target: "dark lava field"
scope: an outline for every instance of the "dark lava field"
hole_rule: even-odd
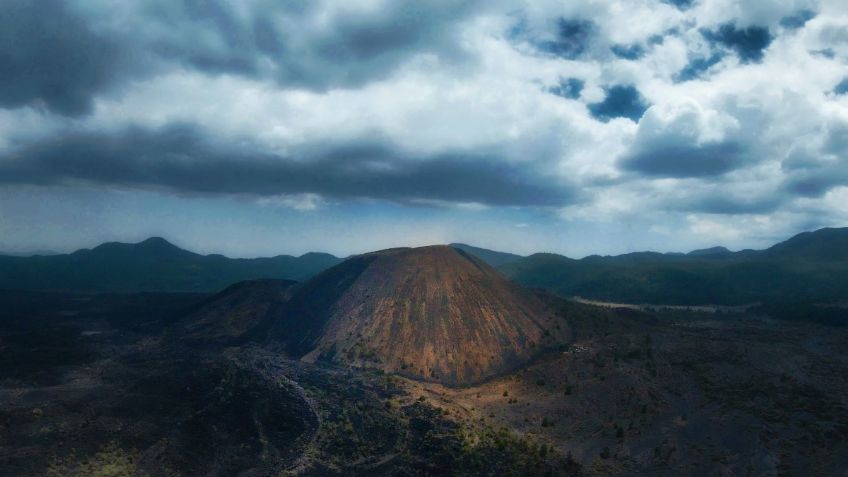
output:
[[[775,320],[754,313],[736,314],[677,312],[652,313],[591,307],[547,296],[540,297],[574,328],[574,339],[536,358],[523,368],[473,386],[455,387],[404,378],[378,370],[299,361],[258,343],[203,349],[187,346],[175,336],[181,320],[208,299],[201,294],[80,295],[76,294],[3,292],[0,331],[0,475],[66,475],[141,476],[204,475],[838,475],[848,464],[848,361],[844,357],[848,336],[843,328]]]

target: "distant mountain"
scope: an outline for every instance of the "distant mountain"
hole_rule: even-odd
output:
[[[768,255],[789,258],[803,259],[819,261],[848,260],[848,228],[826,228],[811,232],[805,232],[797,235],[784,242],[778,243],[765,251]]]
[[[733,253],[722,247],[694,251],[688,254],[665,254],[646,252],[604,257],[592,256],[577,260],[553,254],[536,254],[498,267],[508,277],[525,286],[545,289],[565,297],[578,296],[592,299],[616,302],[689,305],[702,304],[737,304],[794,300],[831,300],[848,298],[848,229],[823,229],[813,232],[803,233],[763,251],[747,250]]]
[[[725,247],[721,246],[717,246],[709,248],[694,250],[686,254],[687,255],[693,257],[708,257],[725,256],[733,253]]]
[[[113,242],[63,255],[22,257],[0,256],[0,289],[39,290],[91,292],[183,291],[204,292],[218,291],[238,281],[262,278],[286,279],[302,281],[338,263],[342,260],[329,254],[310,253],[297,257],[282,255],[270,258],[234,259],[218,255],[200,255],[180,248],[161,238],[155,237],[135,244]]]
[[[463,251],[469,253],[482,260],[493,267],[497,267],[514,262],[523,258],[522,256],[505,252],[500,252],[477,247],[461,243],[451,243],[450,246]]]
[[[535,295],[510,282],[485,262],[461,250],[446,245],[409,249],[393,249],[359,255],[321,273],[298,288],[287,305],[285,315],[274,321],[268,337],[291,355],[310,361],[324,361],[373,367],[419,379],[430,380],[452,385],[473,383],[514,368],[570,336],[567,324],[553,317]]]

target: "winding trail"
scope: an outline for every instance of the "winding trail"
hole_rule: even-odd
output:
[[[285,474],[298,475],[307,471],[310,466],[310,458],[307,451],[315,445],[323,424],[323,419],[318,404],[297,381],[289,377],[292,368],[287,367],[284,359],[256,349],[247,349],[241,355],[234,357],[237,363],[267,380],[288,391],[292,391],[309,409],[311,429],[305,432],[310,434],[308,440],[300,443],[290,452],[299,454],[296,460],[284,469]],[[302,437],[297,440],[301,441]]]

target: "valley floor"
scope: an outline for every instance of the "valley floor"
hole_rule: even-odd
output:
[[[610,310],[550,299],[549,305],[575,329],[576,339],[519,370],[470,388],[450,388],[374,372],[300,363],[255,346],[203,351],[181,347],[165,332],[174,319],[204,296],[185,294],[106,295],[99,296],[0,293],[0,475],[714,475],[839,475],[848,465],[848,333],[845,329],[744,314]]]
[[[427,383],[408,383],[413,395],[419,395],[478,427],[502,427],[543,440],[583,465],[584,472],[592,475],[839,475],[848,464],[848,336],[843,329],[794,322],[788,323],[750,315],[676,312],[647,314],[633,311],[610,311],[599,320],[591,316],[581,317],[572,306],[572,321],[579,332],[577,340],[558,354],[547,357],[520,371],[475,387],[457,390]]]

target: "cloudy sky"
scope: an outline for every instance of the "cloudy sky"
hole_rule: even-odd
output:
[[[123,3],[103,0],[5,0],[0,23],[0,251],[69,250],[109,240],[136,241],[155,234],[199,252],[252,256],[320,250],[342,255],[393,246],[459,241],[516,252],[554,251],[572,256],[640,250],[681,251],[720,244],[733,248],[762,247],[806,229],[848,225],[848,4],[843,0],[788,0],[386,1],[156,0]]]

